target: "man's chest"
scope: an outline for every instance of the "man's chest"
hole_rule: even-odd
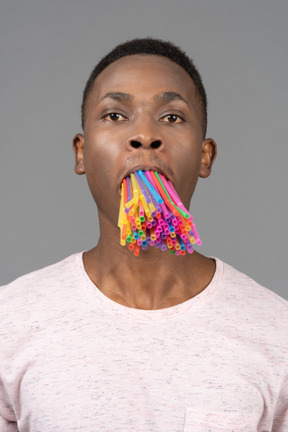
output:
[[[195,425],[206,425],[206,430],[210,423],[216,431],[256,431],[265,407],[272,405],[269,370],[267,360],[262,352],[251,352],[252,348],[215,336],[213,341],[195,337],[174,339],[169,341],[156,332],[149,338],[140,332],[137,337],[129,335],[120,341],[103,330],[102,335],[98,334],[93,338],[73,338],[73,334],[66,338],[55,335],[54,341],[35,341],[34,356],[29,356],[30,346],[15,359],[15,369],[11,370],[18,393],[15,404],[20,423],[34,422],[38,430],[53,431],[60,427],[67,432],[71,430],[83,431],[108,430],[162,431],[166,430],[181,431],[197,430]],[[73,430],[72,425],[79,425]]]

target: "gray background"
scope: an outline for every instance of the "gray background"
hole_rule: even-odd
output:
[[[1,69],[1,148],[0,191],[1,203],[0,284],[4,284],[23,274],[55,262],[75,252],[91,248],[97,243],[98,231],[97,212],[84,177],[75,176],[71,141],[74,134],[80,131],[80,107],[83,88],[92,69],[99,59],[117,44],[133,37],[152,36],[170,40],[179,45],[193,58],[202,75],[209,99],[208,134],[218,143],[218,156],[211,177],[205,180],[200,179],[190,208],[204,244],[199,251],[207,255],[219,257],[284,297],[288,298],[286,279],[287,215],[287,71],[288,67],[287,44],[288,1],[247,0],[151,1],[76,1],[2,0],[0,17]]]

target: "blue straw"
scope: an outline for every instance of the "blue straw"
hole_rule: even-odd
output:
[[[181,236],[177,234],[177,236],[180,246],[181,250],[185,250],[186,248],[184,243],[181,237],[179,237]]]
[[[139,235],[136,230],[135,231],[131,231],[133,232],[133,236],[135,240],[139,239]]]
[[[159,204],[163,203],[164,202],[163,200],[158,193],[153,187],[147,179],[144,174],[142,170],[138,170],[139,175],[141,179],[145,184],[150,191],[156,199]]]

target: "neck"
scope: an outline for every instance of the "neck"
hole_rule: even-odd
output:
[[[175,256],[154,247],[148,247],[146,251],[141,251],[137,258],[127,247],[119,245],[119,232],[101,234],[98,244],[94,249],[84,253],[84,265],[89,277],[106,296],[115,301],[126,306],[141,309],[158,309],[170,307],[183,302],[195,296],[205,289],[210,282],[215,272],[215,265],[214,261],[196,252],[182,256]]]

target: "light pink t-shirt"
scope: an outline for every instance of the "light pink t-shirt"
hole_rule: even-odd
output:
[[[27,275],[0,289],[0,432],[149,432],[288,432],[288,302],[216,258],[216,272],[209,286],[195,297],[176,306],[159,310],[138,310],[121,305],[107,298],[92,282],[86,274],[80,252],[54,265]]]

